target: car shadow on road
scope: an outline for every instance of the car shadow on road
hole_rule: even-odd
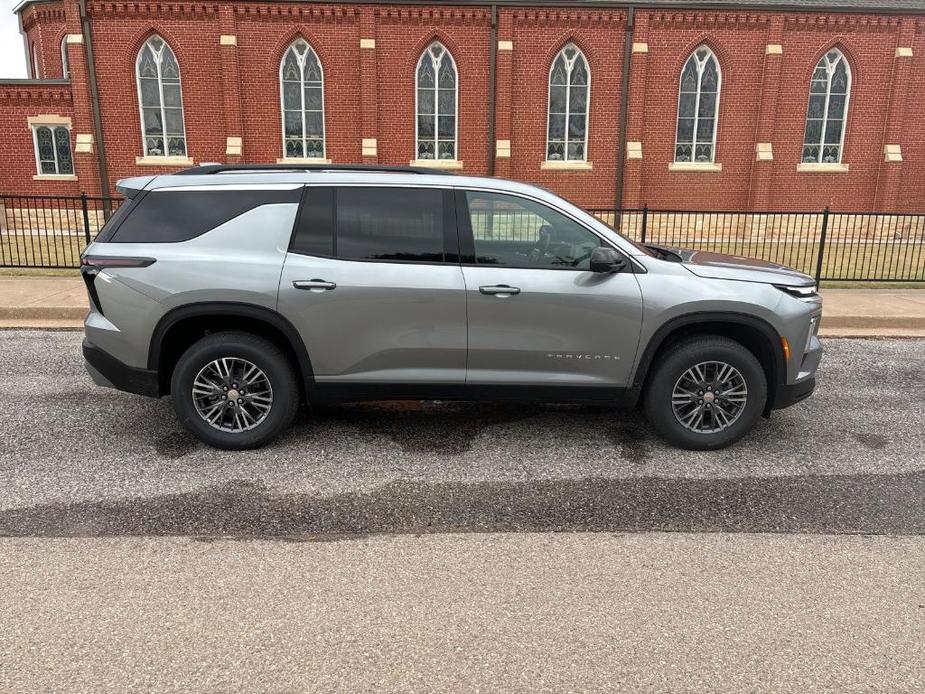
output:
[[[925,471],[905,474],[808,476],[728,479],[648,478],[433,483],[399,480],[370,491],[321,496],[302,493],[280,493],[254,482],[238,480],[192,492],[141,498],[50,504],[0,512],[0,536],[128,536],[159,535],[280,538],[381,533],[582,531],[797,532],[818,533],[917,534],[925,532]]]

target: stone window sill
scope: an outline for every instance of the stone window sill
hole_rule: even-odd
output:
[[[192,158],[176,156],[140,156],[135,159],[136,166],[161,166],[165,167],[186,166],[194,166]]]
[[[427,168],[453,170],[459,170],[463,168],[463,162],[459,160],[452,160],[442,159],[438,160],[434,159],[426,159],[424,160],[416,159],[410,161],[409,164],[411,166]]]
[[[32,179],[36,181],[77,181],[78,177],[76,175],[68,174],[40,174],[36,175],[33,175]]]
[[[713,162],[671,162],[668,166],[668,171],[681,172],[720,172],[722,169],[722,164]]]
[[[593,168],[593,163],[590,161],[578,161],[556,160],[546,160],[541,163],[540,170],[567,171],[591,171]]]
[[[276,160],[277,164],[309,165],[313,164],[324,165],[329,165],[333,163],[330,159],[322,158],[280,158]]]
[[[801,163],[797,165],[797,172],[814,172],[823,173],[828,172],[832,173],[845,172],[849,172],[849,165],[840,163]]]

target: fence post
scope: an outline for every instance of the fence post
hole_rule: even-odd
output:
[[[815,277],[817,288],[821,281],[822,275],[823,261],[827,234],[827,230],[830,210],[828,206],[826,206],[823,212],[822,225],[820,236]]]
[[[647,227],[647,223],[648,211],[647,204],[644,203],[642,213],[641,236],[640,242],[644,245],[646,241]]]
[[[81,201],[83,217],[85,240],[88,246],[91,242],[90,227],[88,208],[88,198],[86,192],[81,192]]]

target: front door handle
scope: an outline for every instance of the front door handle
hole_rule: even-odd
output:
[[[479,290],[481,294],[499,296],[500,298],[504,298],[508,296],[519,294],[521,290],[518,288],[503,284],[493,285],[480,286]]]
[[[310,280],[301,280],[293,281],[293,287],[297,289],[309,290],[318,293],[335,289],[336,287],[336,283],[318,279],[312,279]]]

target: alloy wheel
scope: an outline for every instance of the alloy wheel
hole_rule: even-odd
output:
[[[200,370],[193,382],[191,393],[195,409],[208,424],[218,430],[235,433],[249,430],[259,425],[269,413],[273,403],[273,391],[269,380],[264,372],[250,361],[235,357],[227,357],[211,361]]]
[[[679,423],[687,429],[696,433],[711,434],[724,430],[738,420],[745,408],[748,396],[747,386],[744,377],[734,366],[721,361],[705,361],[697,364],[686,370],[677,381],[672,392],[672,408]]]

